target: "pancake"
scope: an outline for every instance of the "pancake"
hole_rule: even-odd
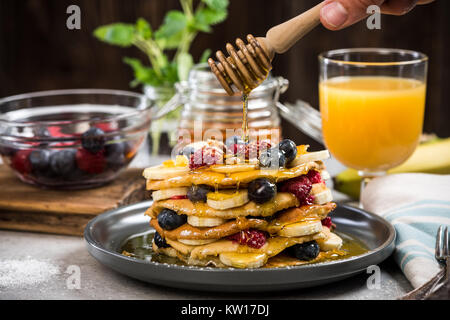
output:
[[[160,227],[156,218],[152,218],[150,222],[151,226],[164,238],[174,240],[183,239],[196,240],[219,239],[223,238],[244,230],[251,228],[269,232],[271,234],[275,234],[290,224],[298,222],[309,221],[319,221],[325,218],[336,206],[333,202],[325,205],[309,205],[296,208],[292,208],[277,214],[275,218],[269,222],[263,219],[240,217],[226,222],[221,225],[213,227],[196,227],[192,226],[187,223],[173,230],[165,230]]]
[[[279,253],[279,254],[269,258],[267,262],[262,268],[279,268],[293,266],[297,266],[314,263],[320,262],[326,259],[330,258],[331,255],[338,256],[344,256],[348,254],[344,251],[340,250],[332,250],[334,251],[325,252],[321,251],[318,256],[318,257],[310,261],[300,260],[287,254],[284,252]],[[211,267],[228,268],[228,266],[222,263],[217,256],[209,256],[203,259],[191,259],[187,256],[183,255],[172,248],[159,248],[153,244],[153,249],[155,253],[162,254],[172,257],[177,258],[183,262],[192,266],[207,267]]]
[[[290,193],[278,192],[272,200],[262,204],[256,204],[255,202],[251,201],[242,206],[224,210],[219,210],[209,207],[206,203],[200,202],[192,202],[187,199],[155,201],[152,206],[145,213],[154,219],[160,211],[165,208],[175,211],[179,214],[194,215],[198,216],[215,217],[226,219],[249,216],[259,216],[264,217],[273,215],[275,212],[292,207],[295,207],[299,205],[298,199],[292,194]]]
[[[328,252],[321,251],[318,256],[314,259],[309,261],[300,260],[296,258],[285,253],[280,253],[280,254],[269,259],[267,263],[263,266],[266,268],[273,268],[291,266],[298,266],[311,263],[315,263],[323,261],[323,260],[328,259],[332,256],[344,256],[348,254],[342,250],[334,250],[332,251],[326,251]]]
[[[266,240],[268,241],[260,248],[252,248],[246,245],[240,245],[239,243],[231,241],[232,240],[222,239],[205,245],[195,246],[187,245],[175,240],[166,239],[166,242],[173,248],[182,254],[194,259],[203,259],[208,256],[215,256],[225,252],[250,253],[266,253],[269,257],[274,256],[282,251],[286,248],[296,244],[326,238],[326,233],[320,232],[315,234],[306,236],[289,238],[285,237],[272,237]]]
[[[170,247],[164,248],[159,248],[153,241],[152,244],[152,250],[156,253],[162,253],[167,256],[175,258],[177,258],[179,254],[174,248]]]
[[[241,217],[227,222],[219,226],[213,227],[195,227],[188,224],[187,223],[173,230],[168,231],[161,228],[158,223],[157,219],[153,219],[149,222],[161,236],[165,238],[174,240],[181,239],[201,240],[212,239],[220,239],[236,233],[246,229],[253,228],[261,230],[265,230],[267,228],[268,222],[262,219],[248,219]]]
[[[154,252],[178,259],[189,265],[243,268],[258,268],[266,266],[279,266],[298,265],[315,261],[340,248],[343,240],[329,231],[328,226],[333,225],[327,216],[336,206],[332,201],[331,191],[326,187],[323,161],[330,156],[327,150],[306,153],[307,145],[298,146],[296,158],[276,169],[263,168],[265,164],[262,158],[256,161],[247,160],[227,165],[222,164],[223,154],[227,149],[235,157],[236,145],[224,146],[216,146],[207,141],[200,144],[190,144],[182,151],[188,155],[180,155],[157,166],[145,169],[143,175],[147,179],[146,189],[155,191],[153,204],[145,213],[151,217],[150,225],[160,234],[155,239],[160,248],[153,243]],[[293,141],[284,141],[283,152],[295,152]],[[294,250],[285,250],[289,247],[307,242],[315,242],[306,246],[299,246]],[[288,257],[288,254],[301,258],[308,257],[316,259],[309,261],[302,261],[297,258]],[[213,163],[207,163],[205,156],[213,157]],[[193,188],[200,185],[211,186],[212,190],[205,187]],[[252,150],[253,146],[248,145],[244,149]],[[302,177],[291,182],[286,180]],[[216,153],[220,153],[220,159],[216,157]],[[260,142],[254,145],[259,148]]]
[[[272,220],[265,230],[266,231],[272,234],[277,233],[287,225],[298,222],[318,220],[322,220],[326,218],[329,213],[335,209],[336,204],[331,202],[323,205],[307,205],[288,209],[276,214],[275,218]]]
[[[184,255],[172,248],[158,248],[153,242],[153,249],[155,253],[159,254],[163,254],[167,256],[177,258],[186,264],[193,266],[206,267],[215,267],[224,268],[228,267],[220,261],[220,259],[216,256],[210,256],[204,259],[189,259],[189,256]]]
[[[259,250],[260,249],[255,249],[243,252],[242,254],[260,252],[268,255],[268,260],[263,267],[266,268],[273,268],[291,266],[298,266],[306,264],[319,262],[331,257],[344,256],[347,254],[345,251],[336,249],[329,251],[321,251],[315,259],[308,261],[298,259],[287,254],[284,250],[287,246],[279,246],[279,243],[284,241],[279,237],[281,239],[275,240],[269,240],[269,244]],[[229,267],[221,262],[218,256],[222,251],[216,250],[217,255],[208,255],[204,256],[192,255],[188,250],[178,251],[172,247],[166,248],[158,248],[153,242],[153,249],[155,253],[163,254],[168,256],[177,258],[189,265],[206,267],[204,266],[221,267]],[[313,240],[321,240],[328,236],[330,232],[326,227],[321,234],[310,237],[300,237],[293,240],[289,246],[300,243],[307,242]],[[237,245],[238,249],[245,246]],[[223,244],[220,244],[221,248],[224,248]],[[179,244],[181,248],[184,244]],[[228,249],[232,250],[234,247]],[[217,242],[215,246],[217,247]]]
[[[192,185],[198,185],[203,184],[218,188],[234,187],[235,186],[245,187],[250,182],[258,178],[269,178],[277,182],[278,182],[297,177],[308,173],[310,170],[315,169],[319,170],[324,167],[321,163],[315,162],[309,162],[307,163],[290,168],[281,168],[276,170],[268,169],[260,169],[227,174],[215,172],[206,168],[201,169],[163,180],[147,180],[146,186],[147,190],[156,190],[179,187],[188,187]],[[145,170],[144,171],[144,177],[146,177]]]

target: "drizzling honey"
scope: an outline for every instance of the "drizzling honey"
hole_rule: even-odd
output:
[[[249,141],[248,126],[248,95],[247,93],[243,93],[242,97],[243,103],[243,114],[242,133],[242,140],[247,143]]]
[[[242,135],[242,139],[245,143],[249,142],[248,121],[248,99],[250,94],[252,90],[259,86],[267,77],[269,72],[269,70],[264,69],[264,73],[265,72],[263,77],[259,77],[253,73],[254,79],[257,79],[251,83],[245,81],[245,78],[243,78],[244,84],[244,90],[242,91],[243,111]]]

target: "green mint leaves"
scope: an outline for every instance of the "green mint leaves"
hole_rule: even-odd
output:
[[[123,47],[129,47],[133,45],[133,41],[134,37],[135,29],[134,25],[127,24],[121,23],[115,23],[117,24],[112,24],[99,27],[94,31],[94,35],[99,39],[107,43]]]
[[[153,30],[150,23],[143,18],[139,18],[135,24],[117,23],[101,26],[96,29],[93,34],[98,39],[109,44],[122,47],[128,47],[135,46],[145,53],[148,58],[149,66],[134,58],[125,58],[124,62],[134,70],[134,80],[129,84],[133,87],[143,83],[154,86],[172,86],[175,82],[187,79],[189,71],[195,62],[189,51],[190,47],[198,32],[211,32],[213,25],[223,22],[227,17],[229,0],[201,0],[194,10],[193,5],[193,0],[180,0],[182,10],[172,10],[167,13],[162,24],[157,30]],[[200,62],[205,62],[212,53],[208,48],[202,55]],[[173,58],[169,59],[165,51],[176,50]]]

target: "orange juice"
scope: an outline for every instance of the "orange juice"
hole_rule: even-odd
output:
[[[413,79],[389,77],[370,77],[358,76],[356,77],[338,77],[323,81],[319,85],[320,105],[324,139],[328,149],[341,162],[347,166],[361,171],[385,171],[402,163],[411,155],[417,146],[422,129],[424,112],[426,87],[424,83]]]

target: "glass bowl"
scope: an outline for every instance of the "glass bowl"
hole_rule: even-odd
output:
[[[153,113],[153,102],[143,95],[126,91],[95,89],[77,89],[73,90],[56,90],[23,94],[0,99],[0,154],[5,164],[9,166],[22,181],[42,187],[63,189],[80,189],[98,186],[112,181],[126,168],[135,156],[140,146],[147,136]]]

